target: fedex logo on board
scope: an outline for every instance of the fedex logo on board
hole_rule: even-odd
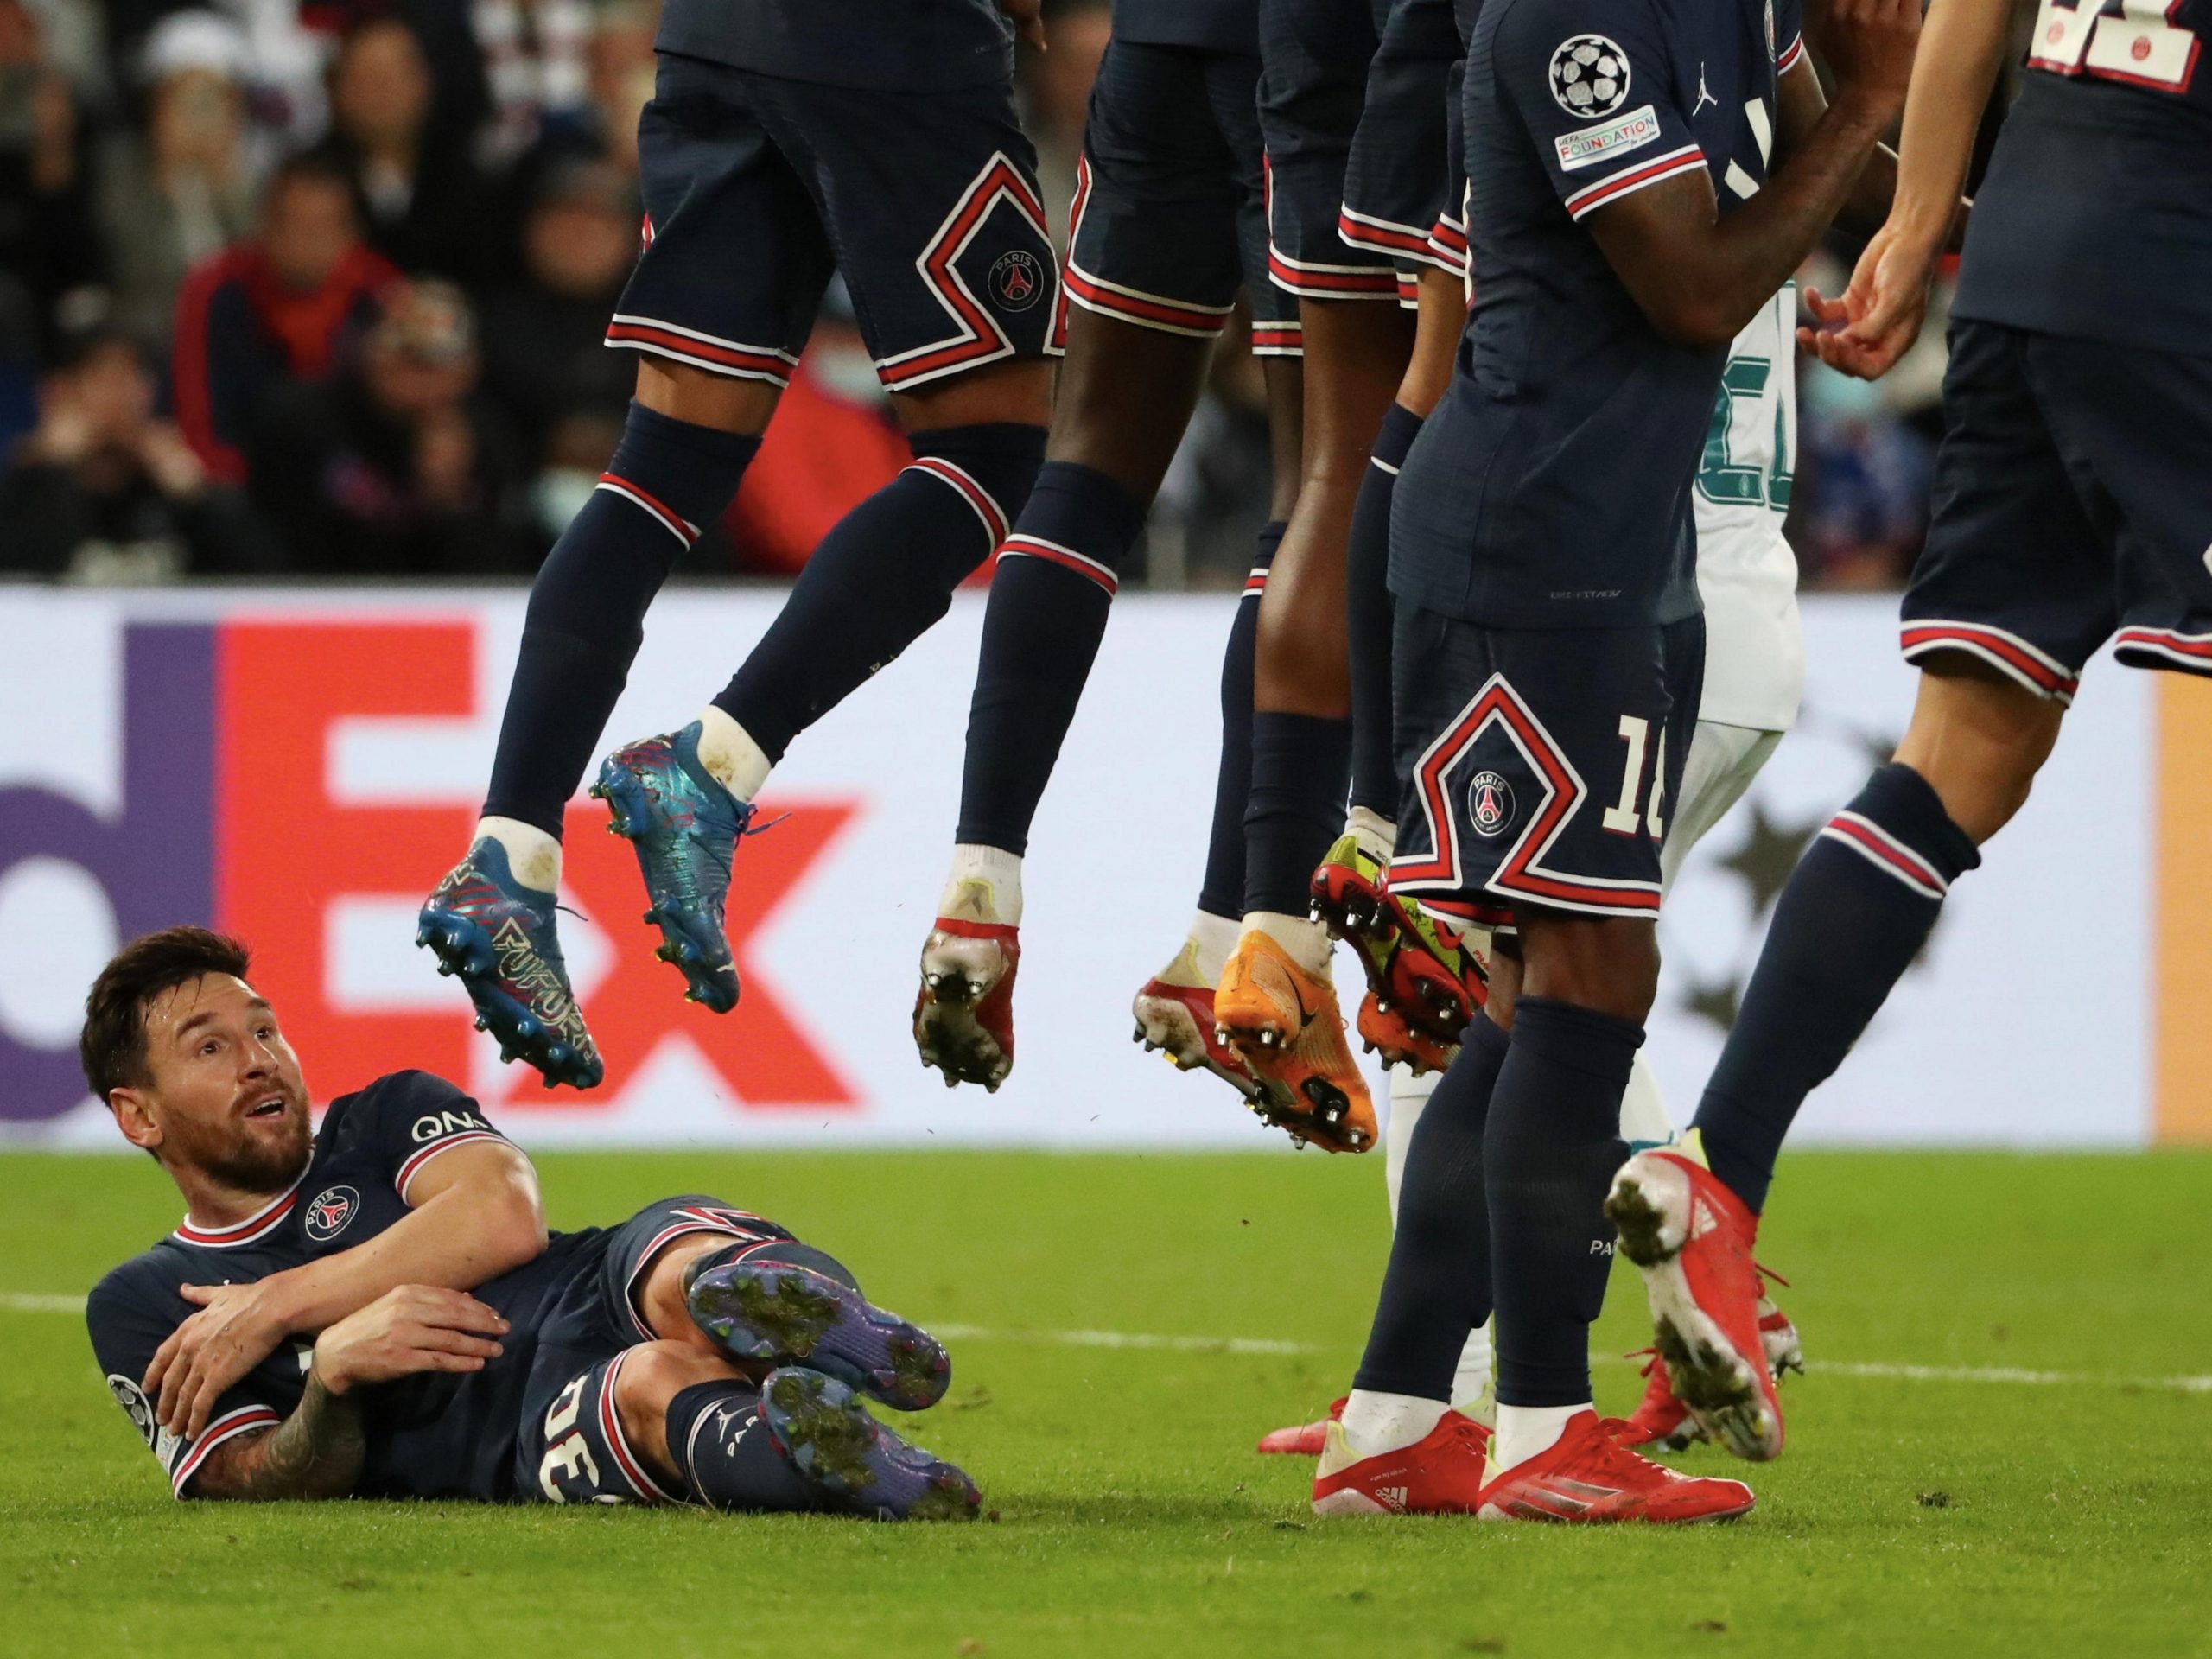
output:
[[[106,893],[119,938],[189,920],[236,933],[255,949],[255,981],[275,1005],[317,1091],[327,1098],[406,1065],[467,1081],[475,1038],[467,1000],[411,946],[404,920],[393,947],[419,959],[420,991],[365,1004],[340,986],[336,918],[351,906],[403,918],[461,852],[479,807],[474,799],[357,802],[333,787],[333,732],[341,722],[471,719],[476,713],[477,624],[466,620],[359,621],[283,617],[205,624],[132,624],[124,630],[119,706],[121,803],[111,816],[49,785],[0,784],[0,877],[34,858],[76,866]],[[772,978],[747,963],[747,944],[860,807],[856,799],[766,803],[784,821],[736,861],[727,920],[746,991],[736,1010],[721,1017],[681,1001],[680,984],[630,926],[645,903],[629,847],[604,834],[604,814],[573,808],[566,830],[566,904],[606,928],[615,945],[601,977],[580,986],[610,1081],[594,1092],[543,1091],[524,1067],[502,1074],[518,1102],[589,1112],[601,1108],[669,1042],[689,1041],[740,1109],[857,1109],[857,1091],[780,1000]],[[43,1046],[0,1025],[0,1118],[28,1122],[61,1116],[86,1096],[73,1043]]]

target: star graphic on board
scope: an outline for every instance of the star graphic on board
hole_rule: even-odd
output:
[[[1694,982],[1688,986],[1682,1001],[1688,1012],[1725,1032],[1732,1029],[1739,1011],[1743,980],[1735,976],[1710,982]]]
[[[1721,861],[1723,867],[1741,879],[1748,888],[1753,921],[1762,919],[1772,906],[1807,845],[1827,820],[1824,817],[1801,823],[1783,823],[1770,817],[1763,800],[1751,800],[1750,830],[1741,845]]]

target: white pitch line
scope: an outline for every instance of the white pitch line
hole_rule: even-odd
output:
[[[1332,1351],[1324,1345],[1278,1339],[1175,1335],[1088,1329],[1058,1330],[946,1325],[932,1326],[934,1333],[946,1340],[995,1342],[1115,1350],[1141,1350],[1261,1357],[1312,1355]],[[2134,1388],[2195,1394],[2212,1394],[2212,1375],[2133,1377],[2011,1367],[1939,1366],[1898,1363],[1815,1360],[1807,1362],[1808,1373],[1873,1379],[2001,1385]],[[86,1302],[82,1296],[0,1292],[0,1313],[83,1314]],[[1614,1365],[1630,1362],[1618,1355],[1596,1354],[1592,1363]]]

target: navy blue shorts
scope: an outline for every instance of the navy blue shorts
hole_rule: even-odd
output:
[[[1390,15],[1368,71],[1363,111],[1348,158],[1338,233],[1344,243],[1385,257],[1409,279],[1422,266],[1464,276],[1464,232],[1458,254],[1437,243],[1437,230],[1448,208],[1455,221],[1459,216],[1464,162],[1454,161],[1454,110],[1464,65],[1452,0],[1401,0]]]
[[[1065,281],[1073,304],[1140,326],[1208,340],[1221,332],[1240,287],[1247,292],[1253,315],[1253,349],[1260,354],[1295,356],[1301,347],[1294,299],[1269,282],[1263,165],[1255,100],[1260,67],[1255,55],[1113,40],[1091,90]]]
[[[833,270],[842,275],[863,337],[885,388],[899,391],[987,364],[1044,356],[1055,348],[1058,279],[1030,146],[1004,83],[927,93],[889,92],[789,80],[665,53],[639,129],[645,245],[609,327],[607,342],[734,377],[786,385]]]
[[[1662,626],[1586,630],[1503,630],[1448,617],[1398,600],[1393,664],[1397,768],[1407,782],[1389,886],[1446,915],[1490,928],[1510,928],[1519,907],[1607,916],[1656,917],[1662,899],[1661,850],[1694,728],[1705,666],[1702,615]]]
[[[1364,105],[1368,69],[1377,48],[1382,6],[1365,0],[1262,0],[1259,119],[1268,165],[1268,214],[1270,276],[1276,284],[1303,298],[1327,300],[1392,300],[1397,296],[1397,278],[1390,257],[1375,248],[1346,244],[1338,234],[1351,150]]]
[[[2082,664],[2109,638],[2120,662],[2212,675],[2212,358],[2036,334],[1976,320],[1954,322],[1944,391],[1947,430],[1936,464],[1932,524],[1903,604],[1904,654],[1915,662],[1951,652],[1966,652],[2045,696],[2070,703]]]
[[[626,1350],[656,1338],[634,1301],[639,1280],[656,1254],[678,1237],[711,1232],[766,1247],[793,1243],[793,1235],[772,1222],[703,1196],[691,1195],[658,1201],[600,1236],[596,1262],[564,1293],[537,1334],[516,1444],[512,1490],[522,1501],[652,1503],[678,1501],[656,1482],[625,1440],[613,1400]]]

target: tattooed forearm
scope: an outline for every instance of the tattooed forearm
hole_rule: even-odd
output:
[[[202,1497],[248,1501],[335,1497],[348,1494],[359,1474],[365,1455],[365,1438],[357,1399],[330,1394],[319,1376],[310,1374],[302,1400],[291,1415],[276,1427],[254,1435],[241,1435],[214,1450],[193,1477],[191,1492]]]

